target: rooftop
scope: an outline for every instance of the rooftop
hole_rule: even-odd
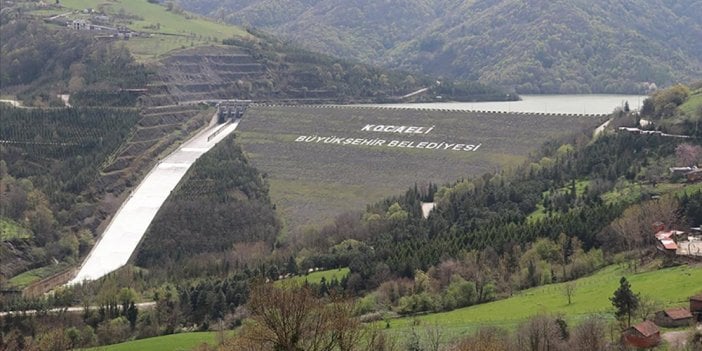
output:
[[[681,307],[679,308],[673,308],[664,310],[664,313],[672,319],[674,320],[678,320],[692,318],[692,314],[691,313],[687,308]]]
[[[672,240],[668,239],[662,239],[664,240],[660,240],[664,248],[668,250],[676,250],[678,249],[678,245]]]
[[[634,325],[631,327],[640,333],[645,337],[648,337],[653,335],[657,333],[659,333],[659,329],[656,324],[650,321],[644,321],[644,322]]]

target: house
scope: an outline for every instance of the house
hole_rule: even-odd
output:
[[[696,318],[698,322],[702,322],[702,294],[701,294],[694,296],[690,297],[690,311]]]
[[[686,232],[675,230],[671,230],[669,231],[660,231],[655,234],[656,239],[661,240],[666,240],[668,239],[673,240],[677,237],[679,236],[683,236]]]
[[[659,244],[657,246],[658,249],[663,252],[667,254],[676,254],[677,250],[678,250],[678,246],[675,241],[669,239],[665,239],[663,240],[659,240]]]
[[[670,328],[679,327],[690,326],[693,322],[693,316],[688,308],[681,307],[679,308],[673,308],[660,311],[656,312],[654,320],[657,325]]]
[[[657,325],[650,321],[644,321],[644,322],[634,325],[622,332],[622,339],[627,345],[638,348],[651,348],[660,344],[661,340],[660,331]]]
[[[669,170],[672,175],[685,175],[691,172],[698,170],[698,168],[696,167],[670,167]]]
[[[85,20],[79,19],[77,20],[73,20],[73,21],[69,23],[69,27],[75,30],[90,30],[91,26],[89,22]]]
[[[620,132],[626,132],[634,134],[641,134],[642,130],[638,129],[640,128],[623,127],[619,127],[618,130]]]
[[[658,250],[667,254],[675,255],[678,249],[677,238],[685,234],[685,232],[674,230],[667,231],[659,231],[654,235],[657,240],[656,242],[656,246]]]

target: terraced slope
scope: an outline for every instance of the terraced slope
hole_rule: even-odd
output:
[[[156,102],[162,102],[167,95],[178,101],[188,101],[238,97],[254,88],[254,82],[258,86],[266,76],[266,67],[244,51],[234,47],[213,47],[215,46],[182,51],[169,56],[160,62],[158,78],[152,85],[157,93],[150,97]],[[157,90],[161,86],[161,91]]]
[[[106,187],[107,192],[119,191],[126,186],[133,186],[137,180],[140,172],[144,172],[148,164],[154,162],[158,156],[176,142],[184,140],[185,136],[189,135],[209,122],[212,112],[203,110],[196,106],[184,106],[147,107],[141,114],[141,118],[125,143],[104,163],[101,174],[101,181]]]

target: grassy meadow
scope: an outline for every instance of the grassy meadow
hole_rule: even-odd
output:
[[[633,291],[656,300],[666,307],[688,306],[688,297],[702,292],[702,268],[698,267],[683,266],[637,273],[630,272],[621,266],[614,265],[605,268],[590,276],[577,280],[575,293],[569,306],[563,291],[564,283],[547,285],[522,291],[506,299],[441,313],[390,320],[390,329],[399,333],[410,331],[413,324],[428,325],[437,325],[448,335],[460,335],[480,327],[490,325],[511,329],[529,317],[540,313],[561,314],[573,325],[590,314],[600,314],[611,319],[613,308],[609,299],[617,288],[621,277],[625,276],[630,283]]]
[[[632,273],[625,266],[611,265],[590,276],[576,280],[576,288],[570,306],[563,292],[563,284],[552,284],[522,291],[511,297],[501,300],[446,312],[399,318],[377,322],[377,327],[386,331],[395,337],[402,338],[415,327],[431,326],[440,328],[444,341],[473,331],[480,326],[494,326],[509,329],[513,329],[528,318],[539,313],[562,315],[570,325],[576,325],[587,316],[597,314],[608,319],[612,319],[612,308],[609,299],[618,286],[621,277],[625,276],[631,284],[633,292],[654,299],[665,307],[687,306],[689,296],[702,292],[702,267],[683,266]],[[217,341],[217,332],[195,332],[156,337],[90,349],[92,351],[169,351],[190,350],[204,343],[214,345]],[[347,268],[321,271],[290,279],[304,281],[317,282],[323,277],[329,281],[334,274],[338,278],[349,272]]]
[[[248,110],[237,131],[238,140],[258,170],[266,174],[270,182],[272,199],[284,219],[288,233],[299,233],[309,225],[332,220],[337,215],[346,211],[361,211],[365,205],[402,192],[416,183],[450,183],[462,178],[508,169],[519,164],[548,140],[567,136],[586,129],[590,133],[601,122],[601,118],[513,114],[503,114],[374,108],[288,107],[254,106]],[[480,145],[477,151],[461,151],[392,147],[386,146],[392,140],[420,142],[439,142]],[[300,136],[309,136],[378,139],[386,140],[386,145],[373,146],[296,142]],[[361,131],[368,124],[434,128],[427,134],[405,134]]]
[[[48,11],[43,9],[35,14],[47,17],[72,11],[81,11],[88,8],[98,10],[110,16],[115,25],[124,25],[133,30],[139,32],[153,33],[151,37],[145,38],[133,38],[123,43],[138,60],[147,60],[157,58],[161,55],[177,49],[217,43],[226,38],[248,36],[245,30],[239,27],[215,22],[200,16],[177,10],[169,12],[165,6],[151,3],[144,0],[61,0],[60,4],[65,8]],[[90,18],[86,15],[75,13],[66,18]]]
[[[83,350],[87,351],[189,351],[203,344],[207,344],[212,346],[218,344],[218,332],[195,332],[191,333],[182,333],[138,340],[117,344],[98,347]]]
[[[345,268],[334,269],[312,272],[312,273],[295,276],[290,278],[276,281],[276,284],[281,285],[288,281],[302,284],[306,282],[310,284],[319,284],[323,277],[328,284],[331,280],[335,278],[340,281],[349,274],[350,271],[349,268],[343,267]]]
[[[702,89],[698,89],[691,92],[689,98],[684,104],[679,107],[679,109],[685,112],[689,116],[694,116],[697,111],[701,108],[702,104]]]

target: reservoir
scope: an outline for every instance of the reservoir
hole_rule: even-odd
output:
[[[521,95],[522,100],[518,101],[476,102],[445,102],[423,103],[375,104],[365,106],[396,108],[437,109],[473,111],[513,112],[563,114],[585,114],[590,115],[609,114],[616,108],[622,108],[627,101],[632,110],[639,109],[647,95],[595,94],[580,94],[578,95]]]

